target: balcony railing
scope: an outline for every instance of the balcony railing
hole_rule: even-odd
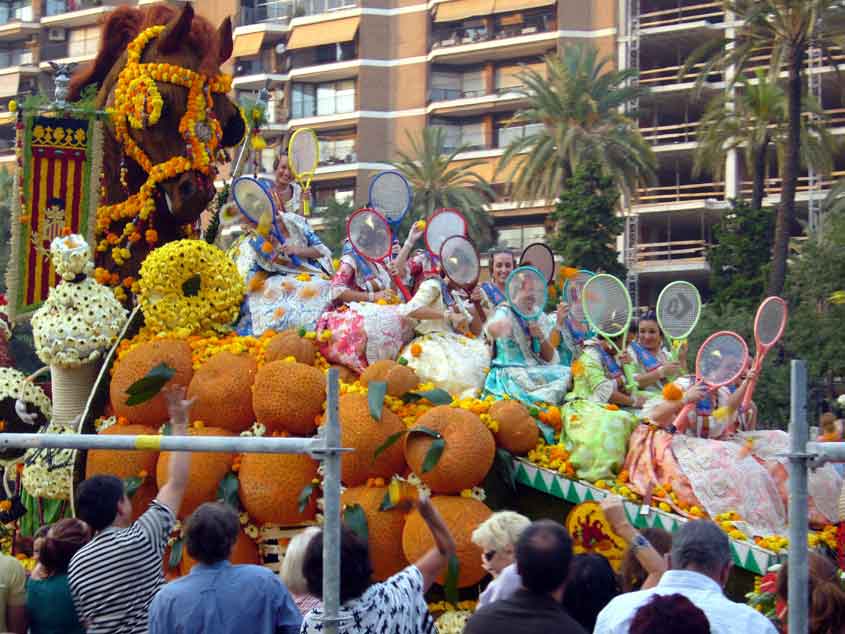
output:
[[[697,133],[700,123],[698,122],[689,122],[676,124],[646,127],[640,127],[639,129],[646,141],[655,146],[662,146],[685,143],[695,142],[697,139]]]
[[[557,27],[553,13],[534,16],[528,16],[522,24],[512,26],[492,28],[483,27],[464,27],[460,26],[434,31],[432,42],[432,49],[471,44],[495,40],[499,40],[553,31]]]
[[[765,196],[779,196],[782,191],[782,178],[767,178],[764,183],[764,188]],[[830,189],[833,184],[838,180],[845,177],[845,170],[831,172],[829,177],[820,178],[818,189],[822,192]],[[812,189],[809,176],[799,176],[796,187],[797,192],[808,192]],[[750,196],[753,190],[753,182],[747,180],[742,182],[741,187],[741,193],[745,196]]]
[[[845,126],[845,108],[836,108],[834,109],[825,109],[824,112],[826,116],[825,122],[828,127],[838,127]]]
[[[724,193],[724,182],[711,182],[709,183],[681,184],[640,188],[638,194],[637,204],[644,205],[687,202],[717,197],[721,197]]]
[[[636,249],[635,262],[639,267],[648,268],[656,268],[670,264],[684,264],[705,263],[707,250],[710,245],[705,240],[684,240],[678,241],[647,243],[639,243]]]
[[[700,4],[640,13],[640,28],[647,28],[669,26],[701,21],[703,20],[712,23],[719,23],[724,21],[725,15],[722,2],[710,2]]]
[[[311,16],[320,14],[359,6],[359,0],[279,0],[260,4],[253,7],[241,6],[238,15],[238,24],[243,26],[265,22],[279,22],[284,24],[297,17]]]
[[[649,69],[641,69],[639,73],[639,83],[649,87],[676,85],[686,83],[691,83],[697,81],[701,75],[701,70],[704,66],[704,62],[695,65],[692,70],[679,77],[679,73],[683,66],[679,65],[668,66]],[[710,72],[705,80],[708,82],[718,82],[722,80],[722,74],[719,72]]]
[[[48,44],[40,48],[40,57],[42,61],[58,59],[84,57],[88,56],[93,58],[98,53],[99,44],[96,40],[83,43],[77,43],[73,44],[65,42]]]

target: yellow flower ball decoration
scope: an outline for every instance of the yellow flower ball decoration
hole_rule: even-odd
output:
[[[237,317],[245,291],[243,282],[234,263],[222,250],[201,240],[182,240],[166,244],[152,252],[142,264],[139,283],[140,303],[147,327],[155,333],[173,331],[199,335],[227,331]]]

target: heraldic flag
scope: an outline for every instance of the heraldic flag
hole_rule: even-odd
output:
[[[18,158],[15,202],[18,213],[13,213],[12,232],[12,252],[7,273],[9,315],[12,320],[32,314],[48,296],[49,290],[60,281],[50,260],[50,245],[53,239],[67,233],[82,234],[92,243],[99,195],[99,180],[102,150],[101,125],[93,114],[79,118],[63,118],[35,115],[23,112],[18,119],[17,144]]]

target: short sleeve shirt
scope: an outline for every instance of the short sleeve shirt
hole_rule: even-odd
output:
[[[26,574],[21,564],[13,557],[6,555],[0,555],[0,632],[7,632],[6,613],[7,607],[18,607],[26,604]]]
[[[148,630],[148,615],[151,602],[164,581],[162,559],[169,535],[176,520],[172,510],[155,500],[146,512],[127,529],[110,527],[100,532],[71,558],[68,574],[70,588],[80,621],[86,628],[87,634],[145,634]]]
[[[422,573],[412,564],[382,583],[373,584],[359,598],[348,601],[342,605],[339,613],[340,621],[337,634],[437,634],[434,622],[428,610],[424,595]],[[320,606],[310,611],[306,616],[300,634],[322,634],[323,630],[322,622],[323,608]]]

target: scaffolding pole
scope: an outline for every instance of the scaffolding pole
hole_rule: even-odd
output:
[[[790,420],[789,489],[788,514],[789,518],[788,597],[789,629],[792,634],[805,634],[808,630],[808,608],[809,604],[808,569],[808,461],[807,444],[809,432],[806,413],[807,395],[807,382],[806,363],[802,360],[792,360],[791,365],[790,406]]]
[[[318,437],[308,438],[180,436],[67,434],[0,434],[0,449],[17,448],[25,449],[44,448],[87,450],[183,451],[196,452],[307,454],[324,464],[323,490],[325,507],[323,530],[323,633],[337,634],[339,620],[338,616],[340,601],[340,546],[341,524],[340,501],[340,454],[353,450],[340,447],[340,427],[338,411],[339,391],[339,376],[337,368],[330,368],[328,375],[327,398],[327,420]]]

